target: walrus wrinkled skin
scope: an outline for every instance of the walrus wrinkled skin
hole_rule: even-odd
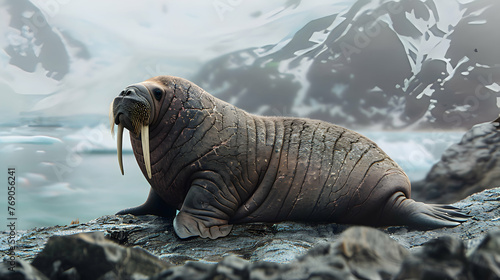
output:
[[[113,101],[110,114],[112,129],[118,124],[118,155],[120,167],[123,173],[121,154],[123,128],[128,128],[134,153],[141,170],[152,187],[147,202],[138,207],[122,210],[118,214],[151,214],[174,217],[174,230],[181,239],[196,236],[216,238],[228,235],[234,223],[299,221],[359,224],[377,226],[404,225],[421,229],[457,226],[468,217],[450,206],[430,205],[410,200],[410,183],[406,173],[373,142],[352,130],[319,120],[285,117],[267,117],[252,115],[212,96],[196,85],[184,79],[170,76],[159,76],[137,84],[130,85]]]

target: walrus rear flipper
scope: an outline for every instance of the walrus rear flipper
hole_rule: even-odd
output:
[[[447,227],[455,227],[466,221],[469,216],[457,211],[459,209],[455,207],[447,205],[427,204],[421,202],[417,202],[412,199],[408,199],[403,193],[397,192],[388,200],[390,201],[383,210],[382,218],[382,223],[386,225],[406,225],[413,229],[426,230]]]
[[[125,209],[124,209],[115,214],[120,215],[130,214],[138,216],[141,215],[153,215],[165,217],[174,219],[176,213],[176,209],[169,207],[157,193],[151,188],[147,199],[145,203],[139,206]]]

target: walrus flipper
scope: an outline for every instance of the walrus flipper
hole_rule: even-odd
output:
[[[121,215],[130,214],[138,216],[143,215],[154,215],[169,218],[174,218],[176,213],[176,209],[171,207],[167,205],[159,195],[151,188],[146,202],[141,205],[136,207],[128,208],[122,210],[116,213],[116,215]]]
[[[227,193],[225,194],[220,190],[228,189],[220,186],[210,180],[202,179],[195,179],[192,184],[185,199],[181,209],[174,220],[174,229],[177,235],[181,238],[186,238],[194,236],[199,236],[203,238],[209,238],[214,239],[228,235],[232,229],[232,225],[229,225],[229,219],[235,211],[237,204],[233,197]]]
[[[447,227],[455,227],[466,221],[469,216],[463,213],[456,211],[460,209],[448,205],[428,204],[417,202],[412,199],[406,198],[403,193],[398,192],[393,195],[389,201],[391,201],[390,206],[384,209],[385,215],[392,218],[385,220],[388,221],[392,220],[393,225],[406,225],[413,229],[426,230]]]

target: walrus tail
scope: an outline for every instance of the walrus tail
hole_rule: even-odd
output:
[[[426,230],[447,227],[455,227],[466,221],[470,216],[460,212],[458,208],[449,205],[429,204],[418,202],[412,199],[408,199],[402,192],[396,192],[389,200],[382,212],[382,223],[388,225],[405,225],[415,229]]]

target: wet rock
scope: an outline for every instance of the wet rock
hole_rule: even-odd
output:
[[[460,142],[449,147],[444,153],[440,161],[434,165],[424,180],[412,183],[412,197],[417,200],[435,203],[452,203],[485,189],[497,186],[500,181],[500,131],[498,123],[485,123],[476,125],[465,134]]]
[[[457,227],[424,231],[412,230],[405,227],[372,228],[333,224],[315,224],[284,222],[277,224],[253,224],[235,225],[229,236],[215,240],[196,238],[182,240],[176,237],[170,220],[153,216],[105,216],[83,224],[42,228],[18,232],[16,255],[18,262],[32,261],[32,267],[25,262],[18,267],[16,278],[7,273],[6,260],[0,267],[1,275],[10,275],[1,279],[45,279],[25,276],[27,271],[38,271],[50,279],[108,279],[117,279],[123,275],[133,279],[316,279],[386,279],[412,277],[416,279],[498,279],[500,236],[494,229],[500,228],[500,187],[477,193],[453,205],[471,216],[468,221]],[[0,236],[0,251],[5,252],[7,234]]]
[[[337,243],[323,243],[310,250],[303,256],[288,264],[281,264],[269,262],[262,262],[252,263],[233,256],[227,257],[217,264],[210,264],[190,262],[183,266],[173,268],[162,273],[153,279],[163,280],[180,279],[236,279],[240,280],[247,279],[261,280],[274,279],[388,279],[397,272],[402,261],[409,252],[386,234],[376,229],[367,227],[351,227],[344,232]]]

